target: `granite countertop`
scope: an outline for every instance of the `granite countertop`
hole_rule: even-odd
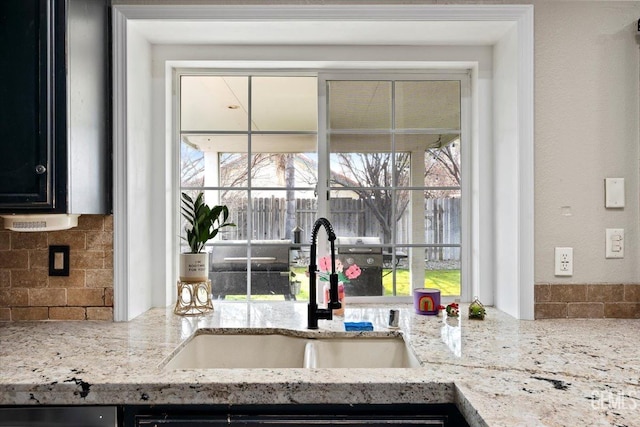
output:
[[[219,302],[212,313],[195,317],[175,316],[170,309],[153,309],[129,322],[56,322],[0,323],[0,405],[204,404],[405,403],[456,403],[471,425],[508,426],[561,426],[570,425],[609,426],[640,426],[640,320],[596,319],[520,321],[489,307],[485,321],[467,320],[464,305],[459,319],[415,315],[410,304],[347,305],[344,321],[373,321],[375,328],[374,335],[403,334],[422,364],[418,369],[222,369],[172,371],[162,368],[168,357],[199,329],[227,328],[295,331],[297,335],[344,334],[343,320],[321,321],[319,331],[306,330],[306,304],[293,302],[261,303]],[[385,329],[390,307],[400,309],[400,331]]]

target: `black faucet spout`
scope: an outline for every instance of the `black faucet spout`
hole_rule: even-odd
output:
[[[318,320],[323,319],[332,320],[332,310],[340,308],[341,304],[338,297],[338,277],[335,271],[335,244],[336,236],[332,226],[326,218],[318,218],[314,224],[311,234],[310,263],[309,268],[309,293],[308,316],[308,329],[318,329]],[[331,248],[331,272],[329,276],[330,287],[328,307],[326,309],[318,307],[317,300],[316,276],[318,269],[316,262],[317,242],[317,234],[321,227],[325,228]]]

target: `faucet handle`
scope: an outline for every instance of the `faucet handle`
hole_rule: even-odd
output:
[[[334,273],[329,275],[330,288],[329,290],[329,294],[328,309],[337,309],[341,308],[341,304],[339,300],[338,279],[338,275]]]
[[[341,302],[339,301],[330,301],[328,304],[328,308],[332,310],[336,310],[341,308],[342,306]]]

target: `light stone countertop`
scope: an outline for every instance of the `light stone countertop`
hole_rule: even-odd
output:
[[[227,404],[382,403],[456,403],[471,425],[508,426],[640,426],[640,320],[595,319],[520,321],[489,307],[485,321],[468,320],[464,304],[460,320],[416,315],[409,304],[367,305],[347,305],[345,321],[372,321],[376,327],[373,335],[403,335],[423,365],[418,369],[216,369],[174,371],[163,369],[164,361],[198,330],[222,328],[284,330],[303,336],[354,334],[344,332],[342,320],[320,321],[319,331],[306,330],[306,304],[293,302],[253,303],[217,302],[213,312],[203,316],[183,317],[174,315],[171,308],[151,310],[129,322],[56,322],[0,323],[0,405]],[[390,330],[385,327],[390,307],[400,309],[400,330]]]

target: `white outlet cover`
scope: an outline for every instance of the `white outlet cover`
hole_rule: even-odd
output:
[[[573,276],[573,248],[569,247],[555,247],[555,276]]]

